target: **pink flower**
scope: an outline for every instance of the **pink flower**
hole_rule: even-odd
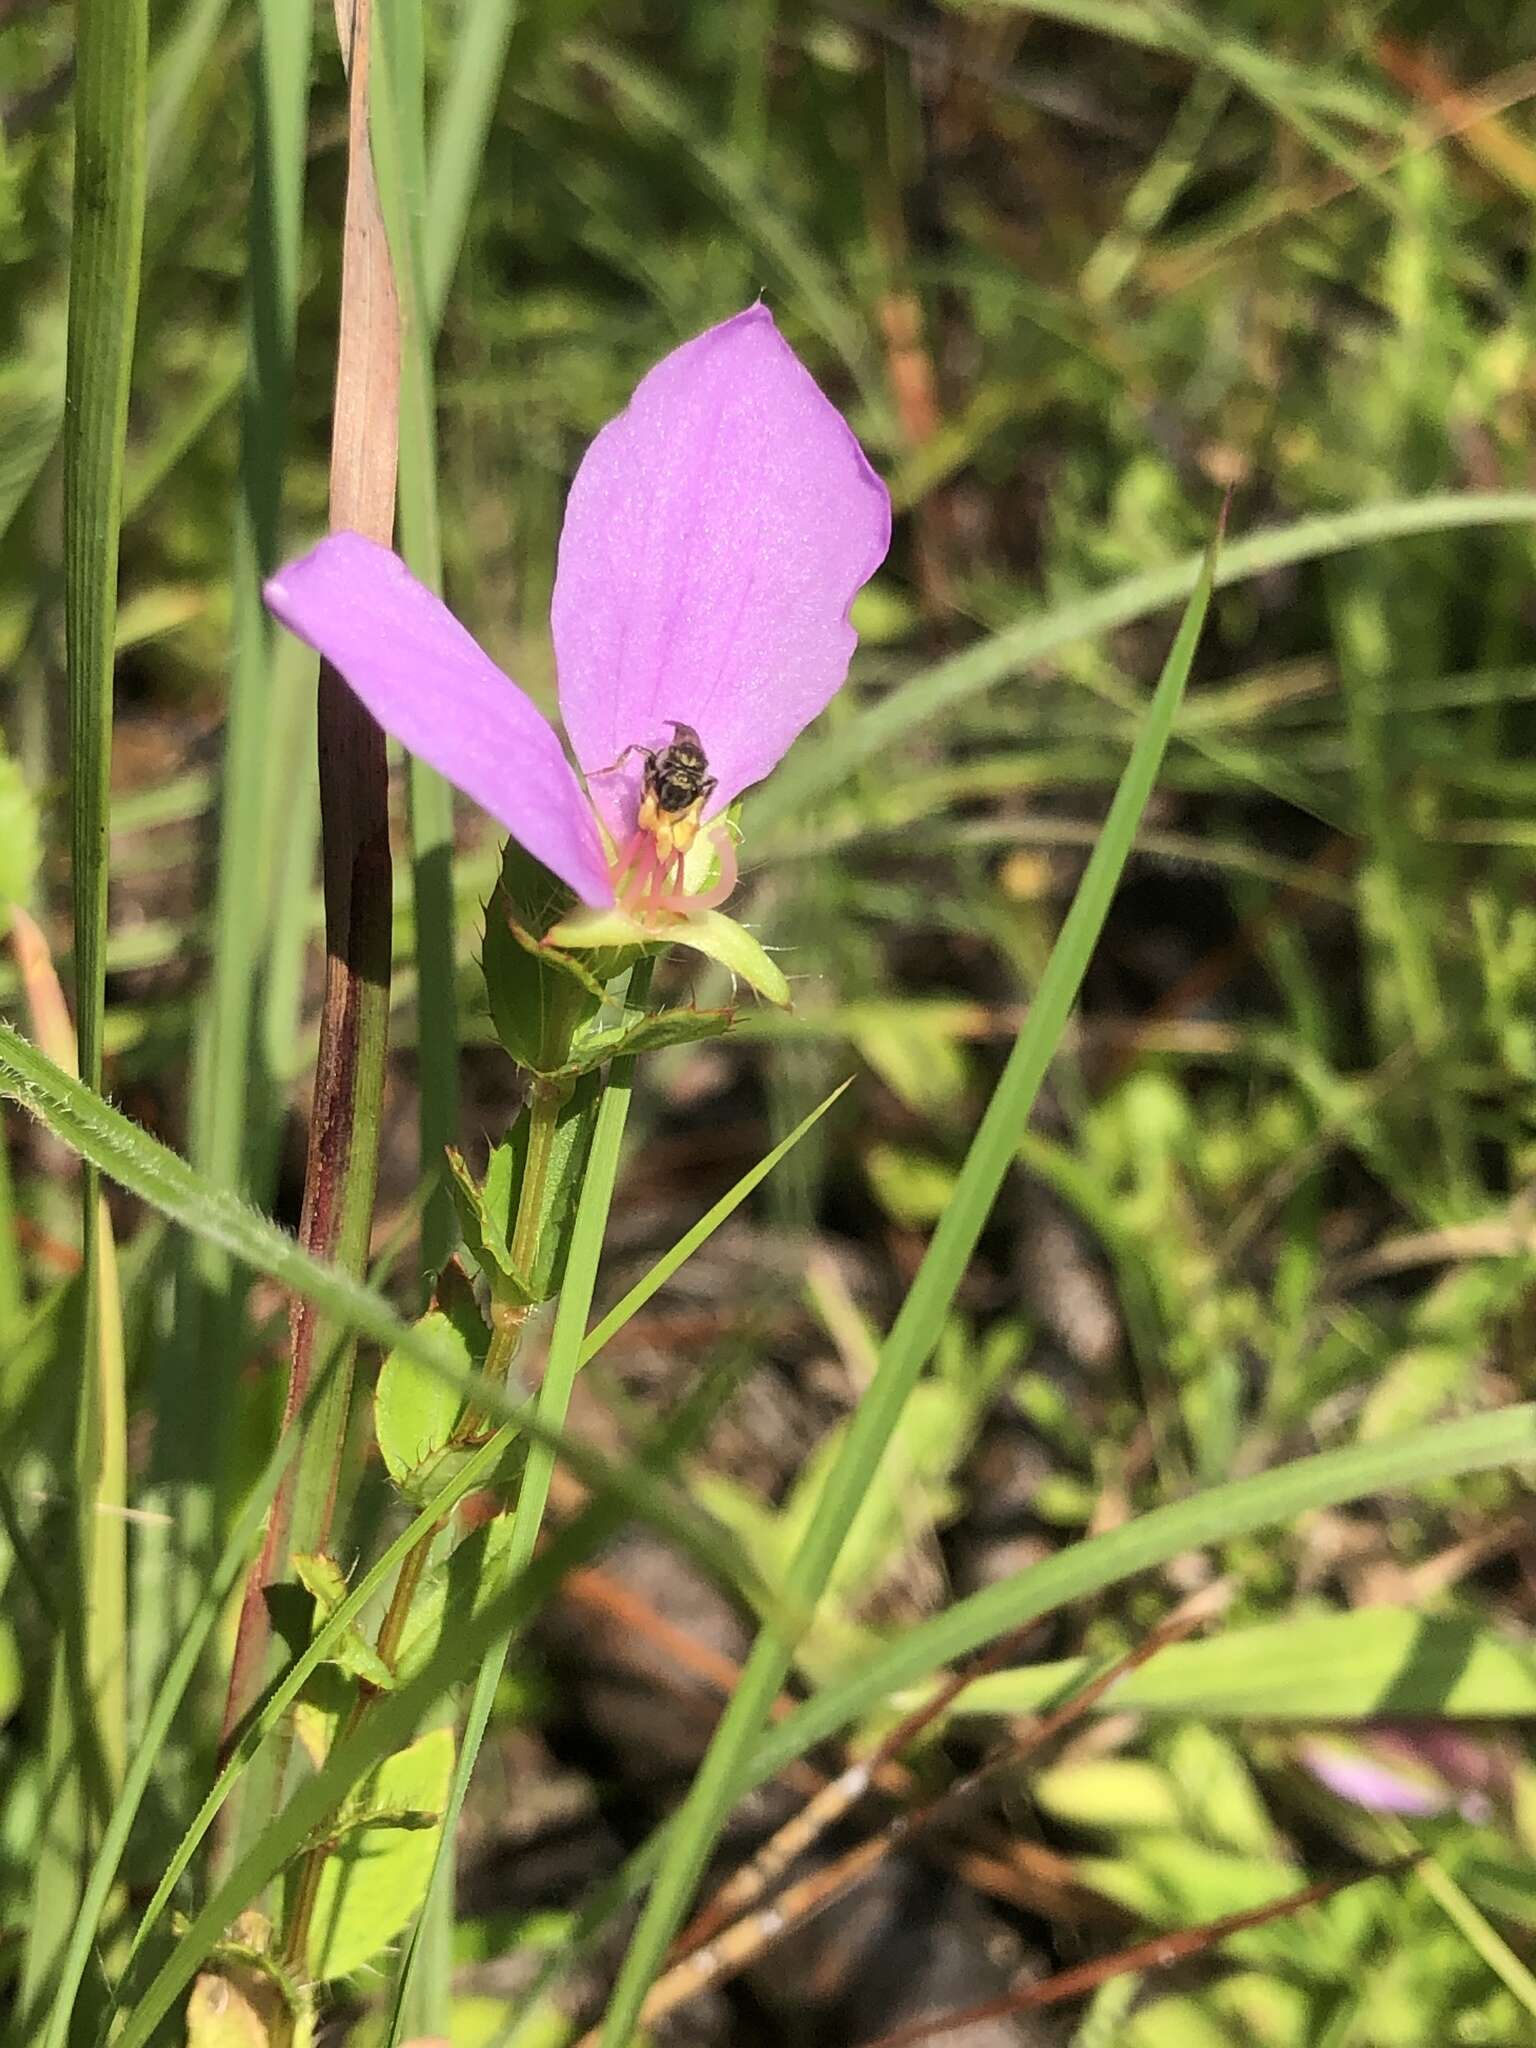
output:
[[[332,663],[383,728],[476,801],[591,908],[620,909],[644,921],[713,907],[735,882],[734,848],[724,821],[706,833],[742,790],[764,777],[842,685],[855,641],[848,609],[889,546],[890,500],[849,429],[758,304],[676,349],[642,379],[628,408],[596,436],[572,484],[562,533],[551,618],[562,720],[583,784],[548,721],[395,554],[353,533],[336,533],[268,580],[264,596],[273,614]],[[646,764],[689,735],[707,762],[692,784],[667,784],[662,797],[700,794],[686,805],[658,801],[658,777]],[[686,857],[700,838],[713,841],[714,863]]]

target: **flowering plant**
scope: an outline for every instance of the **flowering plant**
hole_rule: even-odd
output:
[[[334,533],[267,583],[268,607],[335,667],[384,729],[486,809],[582,906],[540,935],[559,947],[621,947],[677,938],[742,966],[744,933],[723,938],[717,912],[737,878],[729,805],[769,771],[842,685],[855,642],[848,609],[889,546],[890,502],[849,428],[781,336],[768,309],[759,303],[674,350],[642,379],[628,408],[597,435],[574,478],[562,533],[551,615],[561,715],[579,777],[551,724],[395,554],[353,533]]]

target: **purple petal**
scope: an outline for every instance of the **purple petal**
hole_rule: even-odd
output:
[[[595,799],[617,826],[629,823],[639,768],[632,758],[624,775],[603,775],[627,747],[664,745],[676,720],[696,728],[718,786],[708,808],[714,813],[768,772],[842,684],[856,639],[847,617],[852,598],[882,561],[889,543],[890,500],[844,421],[781,337],[767,308],[758,304],[673,351],[642,380],[627,410],[598,434],[578,471],[567,505],[552,613],[562,717]]]
[[[1359,1751],[1345,1751],[1313,1740],[1301,1744],[1302,1758],[1315,1777],[1340,1798],[1374,1812],[1424,1817],[1444,1810],[1451,1802],[1445,1790],[1396,1770]]]
[[[552,727],[520,688],[495,666],[438,598],[417,580],[394,553],[353,532],[334,534],[268,580],[264,594],[268,607],[292,632],[318,650],[346,680],[383,729],[481,805],[525,848],[594,908],[612,905],[613,891],[594,813]]]

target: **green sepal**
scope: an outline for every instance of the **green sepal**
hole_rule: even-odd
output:
[[[541,945],[551,927],[569,913],[576,900],[569,889],[510,839],[504,848],[500,880],[487,906],[482,962],[492,1023],[503,1046],[516,1063],[536,1073],[553,1072],[565,1063],[571,1031],[602,1002],[602,989],[589,970]]]
[[[734,1008],[703,1010],[692,1007],[648,1014],[620,1025],[601,1028],[588,1027],[573,1040],[571,1061],[566,1072],[573,1076],[583,1074],[617,1056],[658,1050],[722,1037],[732,1028],[738,1014]]]
[[[316,1629],[328,1620],[347,1594],[346,1578],[338,1562],[325,1553],[296,1553],[291,1561],[295,1575],[314,1600],[314,1622]],[[356,1620],[348,1626],[326,1661],[379,1690],[392,1690],[395,1682],[392,1672],[365,1637]]]
[[[792,1000],[786,978],[755,937],[743,927],[717,910],[699,911],[642,924],[619,909],[598,910],[578,906],[549,928],[544,949],[557,948],[567,951],[659,949],[674,945],[690,948],[717,961],[771,1003],[786,1008]]]

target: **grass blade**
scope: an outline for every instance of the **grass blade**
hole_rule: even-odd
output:
[[[1198,585],[1203,561],[1197,554],[1163,569],[1147,571],[1008,629],[903,682],[836,731],[818,732],[811,744],[802,744],[746,808],[747,833],[800,818],[809,801],[932,720],[1067,645],[1102,634],[1186,600]],[[1274,570],[1393,538],[1492,525],[1536,524],[1536,492],[1438,494],[1305,519],[1224,546],[1214,585],[1220,589]]]
[[[851,1079],[840,1084],[754,1166],[631,1288],[584,1340],[581,1356],[582,1365],[593,1359],[652,1298],[776,1168],[852,1085]]]
[[[84,0],[76,41],[75,156],[64,426],[64,596],[69,707],[74,961],[79,1070],[90,1086],[100,1088],[104,1016],[109,790],[119,551],[130,381],[137,321],[146,193],[147,0]],[[75,1514],[70,1517],[44,1756],[44,1781],[54,1788],[48,1827],[38,1847],[21,1989],[23,2010],[32,2009],[54,1978],[85,1875],[85,1861],[121,1763],[125,1740],[124,1523],[95,1509],[118,1457],[113,1419],[122,1417],[121,1342],[99,1229],[99,1182],[89,1165],[81,1175],[86,1324],[79,1385],[73,1392]],[[92,1785],[88,1759],[104,1763],[104,1782]],[[94,1726],[76,1725],[88,1698]]]
[[[1217,554],[1213,544],[1104,825],[1029,1012],[961,1170],[954,1193],[882,1351],[876,1376],[858,1408],[785,1580],[790,1608],[813,1610],[873,1475],[935,1342],[1007,1171],[1071,1010],[1170,737],[1212,589]],[[604,2048],[619,2048],[630,2041],[638,2016],[734,1797],[734,1782],[790,1666],[795,1640],[771,1625],[762,1629],[685,1802],[619,1976],[604,2024]]]
[[[476,185],[517,11],[517,0],[462,0],[450,66],[433,122],[425,217],[423,277],[425,309],[434,335],[441,322],[451,282],[462,250],[471,199]]]
[[[1536,1655],[1526,1644],[1474,1620],[1422,1615],[1408,1608],[1376,1606],[1345,1612],[1298,1616],[1236,1629],[1200,1642],[1171,1644],[1143,1668],[1128,1675],[1100,1705],[1104,1709],[1214,1719],[1341,1722],[1377,1716],[1525,1716],[1536,1712]],[[1026,1714],[1084,1681],[1092,1660],[1076,1658],[980,1676],[956,1699],[951,1717]]]
[[[1215,1547],[1262,1527],[1285,1524],[1310,1511],[1380,1494],[1402,1492],[1446,1478],[1523,1463],[1536,1457],[1536,1403],[1528,1403],[1308,1457],[1150,1511],[1120,1528],[1082,1542],[1017,1576],[970,1596],[892,1643],[849,1679],[818,1694],[768,1733],[736,1792],[774,1772],[874,1705],[1012,1630],[1158,1566],[1186,1550]]]

